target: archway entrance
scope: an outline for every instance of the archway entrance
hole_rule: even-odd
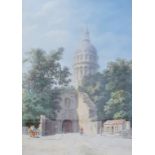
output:
[[[72,121],[70,120],[64,120],[62,124],[62,129],[63,133],[68,133],[73,132],[72,125]]]

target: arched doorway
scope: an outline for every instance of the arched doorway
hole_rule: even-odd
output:
[[[70,120],[64,120],[62,124],[62,129],[63,133],[68,133],[73,132],[72,125],[72,121]]]

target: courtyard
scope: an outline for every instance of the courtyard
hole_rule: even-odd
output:
[[[51,136],[46,136],[38,138],[31,138],[27,135],[23,135],[23,155],[131,155],[132,153],[132,140],[130,139],[123,138],[118,136],[110,135],[81,135],[77,133],[71,133],[67,134],[59,134]]]

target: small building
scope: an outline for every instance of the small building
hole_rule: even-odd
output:
[[[108,133],[113,134],[119,133],[123,131],[130,130],[130,122],[125,120],[126,119],[121,119],[117,120],[107,120],[105,123],[104,121],[103,128],[104,133]]]

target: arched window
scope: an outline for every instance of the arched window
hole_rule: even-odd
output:
[[[93,60],[93,56],[91,54],[89,60]]]
[[[85,66],[84,71],[85,75],[89,74],[88,73],[88,68],[89,67]]]
[[[65,98],[65,107],[66,109],[70,109],[71,102],[70,98]]]
[[[78,63],[78,56],[75,57],[75,62]]]
[[[83,55],[80,55],[80,61],[84,60],[83,59]]]
[[[94,75],[94,70],[91,66],[90,71],[91,76],[93,73]]]
[[[89,58],[89,55],[87,53],[86,55],[86,60],[90,59]]]
[[[83,70],[81,66],[80,68],[80,75],[84,74],[83,73]]]

